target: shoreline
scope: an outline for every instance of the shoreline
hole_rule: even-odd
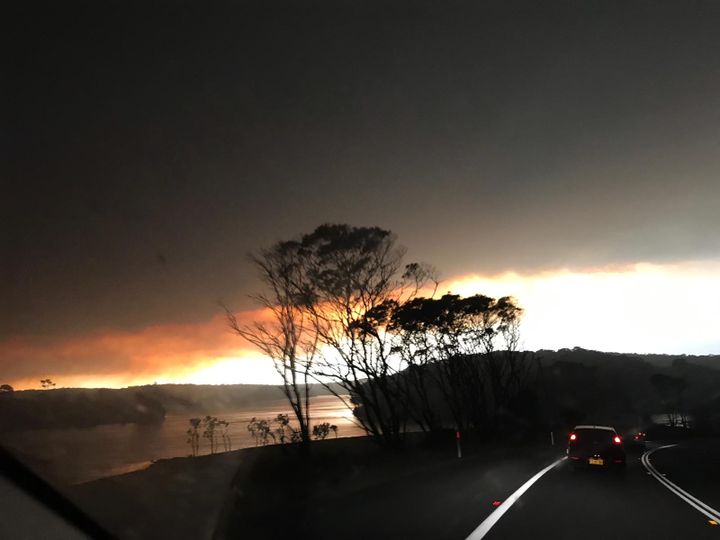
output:
[[[256,463],[265,461],[269,455],[274,462],[295,451],[287,445],[276,444],[192,457],[178,457],[159,459],[144,469],[67,486],[61,489],[69,498],[116,537],[128,537],[211,538],[227,502],[234,495],[233,484],[238,476],[251,473]],[[344,445],[367,447],[374,444],[365,436],[339,438],[335,440],[315,441],[316,448],[339,442]]]
[[[271,420],[281,413],[287,414],[287,402],[279,399],[250,408],[210,410],[168,414],[160,426],[144,426],[132,424],[113,424],[84,428],[44,428],[4,434],[3,445],[21,458],[44,477],[63,485],[74,485],[146,468],[152,463],[164,459],[189,457],[193,451],[187,440],[188,420],[192,417],[214,416],[229,423],[228,434],[232,450],[237,450],[256,447],[256,442],[247,428],[248,422],[254,417]],[[319,396],[314,399],[312,412],[315,423],[327,422],[339,427],[338,438],[365,434],[354,423],[349,413],[342,403],[332,396]],[[200,437],[200,455],[209,455],[210,449],[208,438]],[[216,433],[218,444],[222,437]],[[218,450],[225,450],[220,443]]]
[[[422,436],[411,436],[406,449],[401,452],[384,452],[369,436],[314,441],[309,458],[301,458],[293,445],[269,445],[195,457],[179,457],[158,460],[145,469],[70,486],[65,490],[69,497],[115,536],[126,537],[211,538],[218,527],[224,529],[239,516],[247,516],[252,521],[275,508],[286,482],[299,482],[307,492],[306,503],[339,499],[383,490],[382,486],[389,485],[420,475],[440,475],[469,465],[503,459],[509,455],[534,455],[542,445],[518,441],[513,442],[469,441],[462,460],[457,460],[454,438],[429,447],[421,442]],[[543,450],[557,452],[557,447]],[[238,501],[244,501],[238,511]]]

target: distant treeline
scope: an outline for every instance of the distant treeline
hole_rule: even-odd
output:
[[[490,408],[479,399],[490,395],[490,389],[466,377],[468,373],[488,373],[487,366],[481,371],[473,370],[473,363],[484,362],[481,356],[446,360],[447,366],[436,364],[412,367],[395,376],[407,379],[407,388],[416,388],[419,380],[426,391],[415,395],[402,415],[409,427],[424,423],[427,431],[454,428],[459,419],[464,425],[483,426],[488,436],[497,431],[520,433],[565,428],[581,422],[614,424],[620,429],[650,425],[652,415],[673,414],[678,418],[692,418],[692,426],[703,432],[720,433],[720,356],[650,355],[608,353],[575,348],[516,353],[513,362],[525,363],[523,385],[505,399],[494,399],[499,406]],[[163,384],[117,389],[64,389],[0,392],[0,430],[9,431],[44,428],[79,428],[107,424],[129,423],[148,424],[162,422],[166,414],[215,414],[283,399],[284,395],[279,385],[173,385]],[[454,372],[462,392],[452,396],[443,395],[453,386],[441,387],[437,381],[449,381]],[[319,385],[310,385],[310,395],[327,395],[332,392]],[[360,418],[365,414],[361,406],[354,411]],[[503,362],[503,353],[496,353],[496,360]]]
[[[6,392],[0,393],[0,431],[15,431],[46,428],[81,428],[107,424],[124,424],[128,423],[151,424],[162,422],[166,414],[193,414],[216,413],[254,405],[264,402],[283,399],[283,394],[277,386],[267,385],[164,385],[131,387],[123,389],[61,389]],[[329,394],[327,390],[314,384],[311,389],[312,395]]]
[[[522,387],[515,389],[506,400],[493,399],[499,406],[489,409],[486,397],[492,389],[486,378],[475,381],[467,378],[467,374],[475,372],[488,373],[486,356],[478,355],[447,359],[442,362],[413,368],[396,376],[413,382],[407,386],[418,387],[418,381],[422,382],[424,391],[414,393],[404,417],[405,421],[424,431],[455,429],[466,418],[478,418],[459,426],[481,431],[483,436],[492,437],[502,433],[524,436],[533,432],[568,429],[579,423],[611,424],[621,430],[648,429],[655,421],[675,423],[676,427],[690,427],[701,433],[720,434],[720,357],[704,357],[607,353],[576,348],[517,353],[512,361],[524,364],[522,371],[533,375],[524,378]],[[448,396],[443,373],[453,369],[458,373],[457,385],[460,395]],[[424,411],[430,411],[433,421],[431,426],[423,423]],[[496,353],[497,362],[508,362],[502,353]],[[461,417],[453,409],[454,405],[463,407]],[[355,411],[361,418],[365,413],[360,405]]]
[[[580,347],[571,348],[563,348],[556,351],[552,350],[538,350],[537,354],[549,360],[560,359],[572,354],[573,360],[584,362],[586,361],[593,362],[603,359],[617,359],[623,361],[627,359],[644,361],[654,366],[662,368],[671,367],[677,360],[682,360],[695,365],[707,367],[720,370],[720,355],[699,355],[677,354],[654,354],[603,352],[584,349]]]
[[[82,428],[105,424],[118,424],[131,423],[146,424],[161,423],[165,416],[165,409],[160,402],[135,389],[120,390],[102,389],[56,389],[15,392],[0,394],[0,431],[16,431],[45,428]]]
[[[566,426],[581,422],[614,422],[623,427],[647,427],[652,424],[652,416],[661,415],[688,420],[684,427],[692,427],[701,432],[720,433],[720,356],[651,355],[607,353],[575,348],[556,351],[537,351],[543,367],[538,389],[540,396],[540,409],[547,423]]]

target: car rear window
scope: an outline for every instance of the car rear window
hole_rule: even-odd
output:
[[[591,442],[599,442],[611,439],[615,436],[615,432],[603,429],[584,428],[582,429],[577,429],[572,432],[576,434],[576,443]]]

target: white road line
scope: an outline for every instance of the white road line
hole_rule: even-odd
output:
[[[659,473],[649,460],[650,455],[656,451],[678,446],[675,444],[658,447],[646,452],[641,456],[641,461],[650,474],[664,486],[691,506],[712,520],[720,522],[720,511],[717,510],[703,502],[681,488]]]
[[[479,540],[485,537],[490,530],[497,522],[525,492],[546,473],[566,459],[568,457],[563,457],[541,470],[526,482],[511,495],[488,516],[465,540]]]

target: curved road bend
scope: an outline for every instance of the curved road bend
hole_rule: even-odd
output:
[[[529,489],[497,522],[484,537],[491,540],[525,538],[582,539],[634,538],[665,539],[720,539],[720,525],[711,525],[707,509],[715,510],[720,496],[718,443],[697,442],[648,451],[650,464],[661,478],[669,478],[672,483],[704,503],[706,512],[701,513],[647,470],[638,455],[628,455],[628,466],[624,476],[602,470],[575,470],[566,461],[550,470]]]
[[[301,520],[301,536],[320,540],[341,538],[345,540],[394,539],[464,540],[494,513],[493,500],[502,503],[537,473],[562,456],[562,449],[552,449],[535,455],[462,459],[450,466],[424,472],[389,482],[378,489],[365,490],[313,504]],[[708,518],[664,486],[644,468],[640,460],[640,453],[628,454],[628,467],[623,477],[604,470],[575,471],[565,462],[549,470],[527,489],[494,524],[483,538],[491,540],[549,538],[554,540],[665,539],[720,539],[720,527],[708,524]],[[720,509],[720,442],[697,441],[654,452],[649,458],[656,469],[677,485],[714,508]]]

